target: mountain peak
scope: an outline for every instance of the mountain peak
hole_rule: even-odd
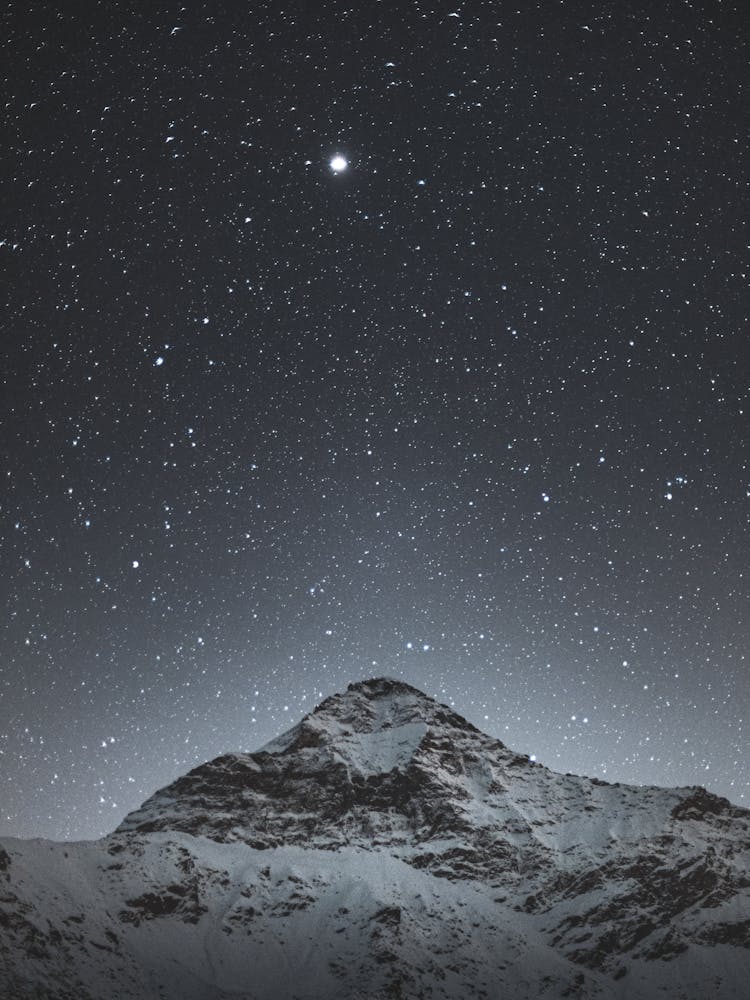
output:
[[[271,847],[277,837],[268,838],[269,825],[278,826],[278,841],[292,839],[292,830],[277,822],[279,813],[307,815],[306,824],[297,831],[307,839],[314,828],[325,838],[340,839],[343,824],[359,827],[377,825],[374,816],[388,815],[387,824],[392,825],[393,803],[411,815],[417,793],[431,785],[430,798],[436,809],[447,816],[456,812],[454,799],[466,799],[474,795],[454,779],[472,768],[484,753],[501,753],[513,757],[500,742],[484,734],[456,712],[405,682],[385,676],[351,683],[346,690],[326,698],[297,724],[253,753],[230,753],[199,766],[156,794],[122,822],[117,832],[171,830],[201,833],[219,840],[242,840]],[[402,820],[411,827],[412,818]]]
[[[508,850],[532,858],[550,851],[566,852],[585,842],[589,851],[605,855],[612,840],[636,842],[647,836],[673,836],[672,823],[695,822],[718,827],[734,816],[734,807],[721,800],[700,798],[694,789],[637,789],[571,775],[558,775],[484,733],[454,711],[402,680],[376,677],[350,684],[346,690],[328,697],[295,726],[253,753],[229,753],[199,766],[154,795],[140,809],[128,815],[115,833],[184,832],[222,842],[242,842],[261,849],[303,844],[332,849],[354,842],[399,845],[399,850],[415,851],[414,864],[443,863],[427,859],[427,844],[447,838],[461,843],[466,851],[463,875],[501,871]],[[486,845],[500,843],[499,853]]]
[[[328,698],[286,733],[254,753],[226,754],[191,771],[155,795],[99,845],[0,844],[0,996],[59,996],[59,982],[71,982],[70,996],[109,995],[115,978],[122,998],[248,997],[246,983],[253,981],[253,997],[297,996],[306,1000],[360,996],[519,997],[574,996],[584,1000],[613,996],[732,1000],[743,993],[750,971],[750,813],[699,788],[667,789],[625,786],[549,771],[475,728],[458,714],[403,681],[376,676]],[[77,961],[80,989],[66,966]]]
[[[431,702],[435,701],[417,688],[401,680],[385,676],[381,676],[348,684],[347,691],[360,692],[371,698],[392,697],[404,694],[408,695],[417,696]]]
[[[474,726],[447,706],[440,703],[417,688],[403,681],[385,676],[350,683],[345,692],[334,694],[322,702],[296,727],[262,749],[280,749],[286,739],[292,738],[299,728],[313,726],[323,719],[341,723],[358,732],[371,732],[377,730],[387,730],[410,723],[420,722],[429,727],[442,726],[480,733]]]

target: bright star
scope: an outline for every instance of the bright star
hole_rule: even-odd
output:
[[[348,166],[348,161],[341,155],[336,155],[331,160],[329,164],[334,173],[339,173],[345,170]]]

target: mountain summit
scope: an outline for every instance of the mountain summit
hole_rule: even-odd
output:
[[[460,786],[456,779],[482,751],[503,752],[503,745],[485,736],[457,714],[406,683],[385,677],[350,685],[346,692],[329,697],[294,727],[253,754],[227,754],[197,768],[159,792],[123,821],[117,832],[150,833],[159,830],[179,830],[223,841],[244,841],[263,848],[287,843],[309,843],[312,836],[321,847],[349,842],[353,836],[371,833],[375,827],[415,834],[424,822],[445,824],[455,813],[456,800],[471,797],[478,790]]]
[[[228,754],[202,765],[157,793],[101,842],[77,844],[5,841],[0,849],[0,994],[21,998],[120,997],[124,1000],[240,1000],[384,998],[543,997],[737,1000],[750,980],[750,813],[700,788],[667,789],[624,786],[553,772],[508,749],[450,709],[400,680],[377,678],[357,683],[324,701],[290,730],[252,754]]]

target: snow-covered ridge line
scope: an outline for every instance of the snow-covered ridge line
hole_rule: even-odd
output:
[[[536,996],[642,1000],[664,998],[736,1000],[750,975],[750,813],[700,788],[641,788],[551,772],[486,735],[456,713],[403,682],[374,677],[327,699],[289,731],[252,754],[227,754],[200,766],[158,792],[101,842],[75,845],[4,841],[0,854],[0,994],[17,997],[108,997],[114,979],[124,1000],[224,998],[339,1000],[356,996],[496,997],[499,991],[523,1000]]]

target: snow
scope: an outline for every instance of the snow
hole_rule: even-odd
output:
[[[416,751],[428,728],[425,722],[415,722],[402,725],[395,729],[353,734],[344,740],[340,752],[343,758],[352,763],[362,774],[377,774],[386,773],[397,767],[406,765]]]
[[[121,1000],[277,1000],[331,1000],[392,995],[443,998],[512,996],[517,1000],[574,995],[583,1000],[654,1000],[666,998],[737,1000],[750,976],[750,948],[740,946],[750,920],[750,815],[698,789],[635,788],[553,773],[474,729],[454,713],[404,684],[378,679],[350,686],[256,754],[227,754],[156,794],[115,833],[99,842],[69,844],[11,840],[0,842],[0,996],[58,996],[62,981],[73,996],[111,997],[113,980]]]

